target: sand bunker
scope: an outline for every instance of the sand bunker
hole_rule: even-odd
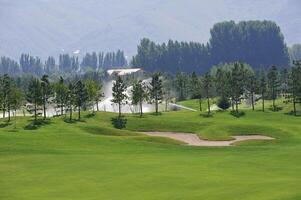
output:
[[[144,132],[144,134],[151,136],[158,136],[171,138],[177,140],[184,142],[188,145],[195,146],[230,146],[237,142],[241,141],[252,140],[273,140],[274,138],[258,135],[252,135],[236,136],[232,136],[234,140],[224,141],[213,141],[200,139],[196,134],[188,133],[184,133],[166,132]]]

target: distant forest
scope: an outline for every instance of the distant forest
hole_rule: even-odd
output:
[[[137,53],[130,62],[130,67],[140,67],[149,72],[159,71],[173,73],[179,71],[188,73],[195,72],[201,74],[207,71],[213,66],[226,63],[237,62],[246,63],[252,67],[256,71],[261,68],[267,68],[273,65],[280,67],[286,67],[291,65],[293,60],[301,59],[301,45],[294,45],[289,48],[285,44],[283,35],[278,25],[271,21],[244,21],[237,23],[233,21],[227,21],[215,24],[210,31],[211,35],[209,42],[205,44],[194,42],[182,42],[170,40],[166,43],[158,44],[147,38],[142,39],[137,48]],[[3,56],[0,58],[0,74],[8,74],[13,76],[24,73],[40,76],[44,74],[79,73],[85,72],[90,70],[95,71],[111,68],[128,66],[127,60],[122,50],[106,53],[102,52],[87,53],[79,60],[78,56],[67,54],[61,54],[57,60],[53,57],[49,57],[44,61],[37,57],[27,54],[21,54],[19,61]]]
[[[235,62],[236,61],[247,63],[255,69],[259,69],[261,66],[268,67],[272,65],[276,65],[281,67],[290,65],[290,59],[287,46],[284,41],[284,38],[278,25],[271,21],[244,21],[237,23],[233,21],[226,21],[214,25],[210,32],[211,36],[209,43],[205,44],[190,42],[181,42],[169,40],[168,43],[158,44],[146,38],[142,39],[138,47],[137,55],[132,58],[132,65],[136,67],[141,66],[145,69],[151,71],[163,71],[170,72],[181,71],[190,72],[194,71],[202,73],[208,70],[211,66],[223,63]],[[295,48],[290,51],[300,54],[300,48],[298,53]]]
[[[95,53],[97,52],[87,53],[85,55],[80,62],[78,56],[71,55],[67,54],[63,54],[59,55],[58,64],[55,59],[55,58],[50,56],[44,63],[39,57],[35,57],[28,54],[21,54],[19,62],[4,56],[0,60],[0,74],[8,74],[14,76],[23,73],[29,74],[33,74],[39,76],[44,74],[67,73],[76,73],[85,72],[91,70],[95,71],[99,69],[104,69],[118,67],[123,67],[127,66],[127,61],[123,51],[119,50],[118,51],[105,53],[103,52]]]

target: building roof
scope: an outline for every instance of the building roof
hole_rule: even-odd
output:
[[[142,69],[140,68],[130,68],[126,69],[111,69],[107,70],[107,72],[109,75],[116,74],[120,76],[131,74],[137,72],[142,71]]]

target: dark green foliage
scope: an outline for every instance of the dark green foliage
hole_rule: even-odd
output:
[[[89,98],[87,89],[84,84],[83,84],[81,80],[80,80],[76,82],[74,91],[75,93],[75,104],[78,110],[78,120],[81,120],[81,110],[82,108],[88,100],[88,98]]]
[[[133,67],[142,67],[148,71],[156,71],[169,72],[173,73],[177,70],[187,72],[191,72],[195,71],[199,73],[200,72],[204,72],[205,67],[209,67],[209,49],[208,45],[204,45],[199,43],[192,42],[188,43],[169,40],[167,44],[163,43],[162,45],[156,44],[148,39],[144,37],[141,41],[137,49],[138,52],[136,56],[133,57],[132,62]]]
[[[114,117],[116,118],[111,118],[111,120],[112,124],[115,128],[120,129],[126,128],[127,119],[126,119],[123,117]]]
[[[128,97],[127,96],[125,92],[126,92],[126,86],[121,77],[119,76],[117,76],[117,78],[113,85],[112,91],[112,95],[113,97],[112,102],[118,104],[119,115],[119,119],[121,116],[121,106]]]
[[[231,106],[229,101],[226,97],[223,97],[219,98],[219,99],[217,103],[217,106],[223,110],[226,110]]]
[[[142,39],[137,49],[138,54],[132,58],[132,65],[136,67],[142,67],[148,71],[159,71],[175,73],[176,70],[192,73],[190,72],[204,73],[212,65],[239,61],[244,63],[248,63],[256,69],[261,65],[268,66],[275,64],[279,66],[286,66],[289,62],[288,50],[284,42],[284,39],[279,27],[274,22],[268,21],[243,21],[237,24],[233,21],[216,23],[210,31],[211,35],[210,42],[206,45],[192,42],[188,43],[169,40],[168,43],[156,44],[152,41],[146,38]]]
[[[296,104],[301,104],[301,63],[298,61],[294,61],[295,67],[293,67],[289,75],[288,87],[285,95],[286,101],[286,103],[292,103],[293,105],[293,112],[296,117],[297,113]]]
[[[135,105],[139,105],[140,111],[140,117],[142,117],[143,112],[142,107],[143,109],[142,103],[143,105],[143,101],[147,100],[148,97],[147,92],[147,88],[145,84],[140,80],[133,84],[132,93],[132,104]]]
[[[152,75],[152,79],[151,81],[149,90],[150,94],[150,101],[155,104],[155,113],[158,114],[158,107],[160,102],[162,101],[163,97],[163,90],[162,81],[159,73],[155,73]]]
[[[55,95],[55,96],[54,100],[57,106],[57,108],[60,108],[60,115],[63,115],[64,109],[64,107],[66,104],[68,92],[68,89],[64,82],[64,81],[63,77],[60,77],[59,82],[54,85]]]
[[[49,99],[52,93],[52,88],[49,81],[48,76],[49,75],[43,75],[43,77],[41,79],[42,98],[43,104],[43,112],[44,118],[45,120],[47,116],[46,115],[46,111],[47,107],[46,107],[49,102]]]
[[[205,93],[207,100],[208,114],[209,116],[211,112],[210,103],[211,94],[212,84],[212,77],[208,71],[204,76],[202,80],[202,85],[205,92]]]
[[[37,114],[38,106],[42,105],[43,100],[42,97],[42,89],[40,80],[36,78],[32,78],[29,83],[27,92],[26,97],[27,101],[32,104],[33,104],[34,108],[34,116],[35,122],[37,119]]]
[[[286,66],[289,61],[288,53],[286,45],[285,45],[283,36],[279,27],[276,23],[269,21],[243,21],[236,24],[234,21],[228,21],[215,24],[210,32],[211,36],[210,43],[212,59],[213,64],[238,61],[250,64],[252,66],[257,70],[260,65],[268,66],[275,64],[279,66]]]
[[[275,112],[276,110],[276,108],[275,101],[279,93],[280,85],[279,74],[276,66],[273,65],[269,70],[267,75],[268,79],[268,83],[269,95],[272,100],[273,100],[273,108]]]
[[[244,94],[245,72],[244,64],[236,62],[235,64],[234,62],[234,66],[232,69],[230,83],[231,90],[231,94],[232,104],[234,103],[235,105],[235,109],[237,113],[239,112],[238,109],[238,105],[240,102],[242,98],[243,92]]]
[[[175,83],[177,94],[177,99],[180,101],[184,100],[188,97],[189,87],[189,78],[186,73],[182,72],[177,72],[175,79]]]
[[[246,83],[247,97],[251,100],[252,110],[255,110],[255,104],[254,106],[256,99],[255,94],[258,90],[258,84],[255,73],[253,71],[249,72],[251,71],[246,71]]]
[[[262,104],[262,110],[264,113],[265,109],[265,100],[267,89],[267,85],[266,74],[264,70],[262,68],[259,73],[259,76],[257,77],[259,86],[258,85],[259,89],[259,93],[261,94]]]

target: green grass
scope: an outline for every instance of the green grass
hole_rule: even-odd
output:
[[[179,199],[233,200],[237,199],[252,200],[256,199],[265,200],[301,200],[301,153],[301,117],[295,117],[285,113],[291,109],[286,106],[281,112],[265,112],[245,110],[245,115],[239,118],[235,118],[227,112],[218,112],[207,118],[202,116],[200,112],[183,111],[163,113],[158,116],[146,114],[142,119],[135,115],[127,115],[126,129],[122,130],[112,128],[111,119],[117,114],[109,113],[98,113],[94,116],[84,118],[82,122],[66,123],[60,118],[55,118],[34,128],[28,128],[31,122],[29,118],[17,118],[17,129],[14,129],[14,123],[8,124],[0,122],[0,159],[0,200],[38,200],[93,199],[134,200]],[[200,137],[210,139],[230,139],[230,135],[253,134],[261,134],[277,138],[273,141],[256,141],[242,142],[234,147],[195,147],[185,146],[174,140],[165,138],[145,136],[138,132],[151,130],[162,131],[173,131],[197,133]]]

